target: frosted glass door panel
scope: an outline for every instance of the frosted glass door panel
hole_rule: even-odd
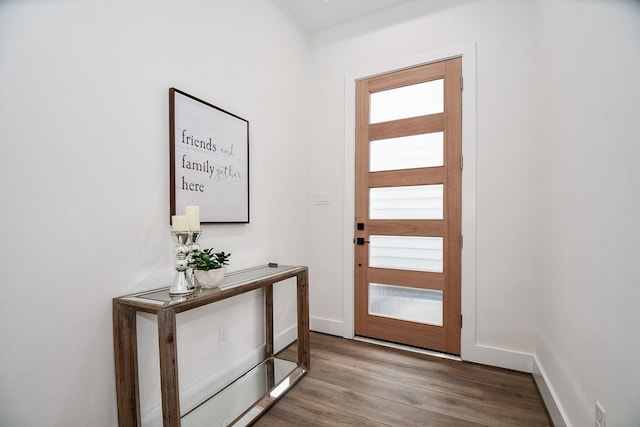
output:
[[[443,272],[443,237],[437,237],[391,236],[381,236],[371,235],[369,238],[369,266],[379,268],[400,269],[418,271],[439,272]]]
[[[370,283],[369,288],[369,314],[379,316],[439,326],[443,325],[443,291],[428,290],[416,288],[403,287],[374,283]]]
[[[370,219],[412,219],[439,220],[443,219],[443,184],[435,185],[406,186],[396,187],[382,187],[370,189],[370,206],[369,213]]]
[[[443,132],[434,132],[436,133],[423,134],[387,139],[370,141],[370,172],[443,166]]]
[[[431,81],[373,93],[370,96],[370,123],[377,123],[426,115],[440,113],[444,112],[444,90],[443,79]]]

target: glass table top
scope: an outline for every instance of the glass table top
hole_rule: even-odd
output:
[[[125,299],[157,305],[165,305],[197,298],[204,293],[209,292],[217,292],[251,283],[258,280],[266,279],[281,273],[297,269],[297,266],[266,265],[230,273],[226,274],[219,287],[214,289],[207,289],[197,288],[194,294],[175,296],[169,294],[169,287],[134,294],[122,297]]]

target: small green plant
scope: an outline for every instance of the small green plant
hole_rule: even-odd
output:
[[[214,269],[219,269],[228,264],[231,253],[225,253],[224,251],[218,252],[213,252],[213,248],[208,248],[200,251],[196,251],[191,254],[191,259],[189,265],[192,268],[196,270],[208,271]]]

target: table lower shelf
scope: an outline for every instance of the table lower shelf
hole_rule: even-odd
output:
[[[269,358],[255,367],[226,387],[183,416],[181,422],[181,427],[226,426],[246,426],[250,424],[296,383],[307,371],[296,363],[278,358]]]

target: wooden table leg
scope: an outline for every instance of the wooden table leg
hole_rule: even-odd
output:
[[[139,395],[137,353],[136,311],[113,300],[113,327],[114,353],[116,380],[116,388],[119,426],[141,426],[141,419],[139,406]]]
[[[161,378],[160,382],[162,399],[163,423],[164,427],[180,427],[180,413],[179,388],[177,362],[176,316],[173,310],[162,311],[158,315],[158,327],[159,353]]]
[[[266,350],[266,358],[273,357],[274,353],[274,343],[273,330],[274,326],[273,321],[273,284],[264,287],[265,297],[265,310],[266,316],[265,320]]]
[[[305,270],[297,275],[297,304],[298,326],[298,363],[305,369],[310,369],[309,330],[309,306],[308,283],[308,269],[305,268]]]

